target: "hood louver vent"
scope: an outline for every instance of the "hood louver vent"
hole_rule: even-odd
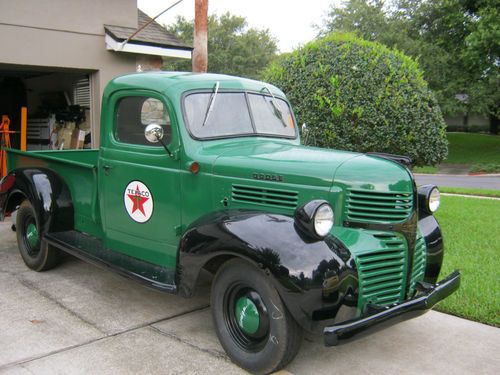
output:
[[[279,207],[290,209],[294,209],[297,207],[298,197],[298,193],[293,191],[289,191],[242,185],[232,185],[232,200],[238,202],[243,202],[251,204]]]

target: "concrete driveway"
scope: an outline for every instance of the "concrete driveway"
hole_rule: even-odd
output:
[[[52,271],[39,273],[28,270],[22,262],[9,222],[0,223],[0,374],[235,374],[244,372],[229,361],[218,342],[212,326],[208,302],[208,286],[190,301],[148,289],[132,281],[71,258]],[[304,340],[298,356],[283,373],[304,374],[500,374],[500,330],[495,328],[435,312],[431,312],[423,316],[341,347],[325,348],[320,340]]]

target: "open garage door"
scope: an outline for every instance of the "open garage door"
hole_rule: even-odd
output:
[[[11,143],[14,148],[20,148],[21,133],[21,107],[27,107],[28,118],[27,125],[27,150],[90,148],[92,136],[93,122],[96,117],[93,106],[92,76],[96,72],[86,71],[0,64],[0,115],[8,115],[11,121],[10,129],[17,132],[11,135]]]

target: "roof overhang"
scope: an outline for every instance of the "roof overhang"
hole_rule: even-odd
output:
[[[131,41],[125,44],[116,40],[110,35],[106,31],[105,36],[105,42],[107,50],[112,50],[118,52],[125,52],[137,54],[152,55],[190,59],[191,59],[192,55],[192,49],[185,49],[175,48],[164,46],[155,46],[135,41]]]

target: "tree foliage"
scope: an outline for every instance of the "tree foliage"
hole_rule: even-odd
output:
[[[261,30],[253,28],[248,28],[245,18],[226,13],[222,16],[212,15],[208,17],[208,72],[221,73],[253,78],[258,78],[263,69],[275,58],[277,50],[276,40],[270,35],[269,29]],[[167,28],[181,40],[187,43],[193,43],[193,20],[189,21],[179,16],[174,24]],[[191,71],[191,61],[175,59],[165,59],[164,70]]]
[[[499,88],[500,46],[500,16],[498,0],[404,0],[383,1],[379,0],[348,0],[339,8],[331,7],[323,29],[323,33],[338,32],[353,32],[365,39],[379,42],[402,51],[411,56],[418,59],[426,80],[435,92],[444,113],[469,112],[488,114],[499,117],[500,92]],[[458,100],[456,94],[465,94],[466,100]]]
[[[281,57],[266,72],[264,78],[287,92],[299,121],[307,123],[319,146],[364,152],[375,151],[408,155],[419,165],[437,164],[447,156],[447,149],[444,120],[434,95],[428,88],[417,63],[408,56],[377,43],[362,40],[351,34],[332,34],[326,37],[310,43],[288,55]]]

